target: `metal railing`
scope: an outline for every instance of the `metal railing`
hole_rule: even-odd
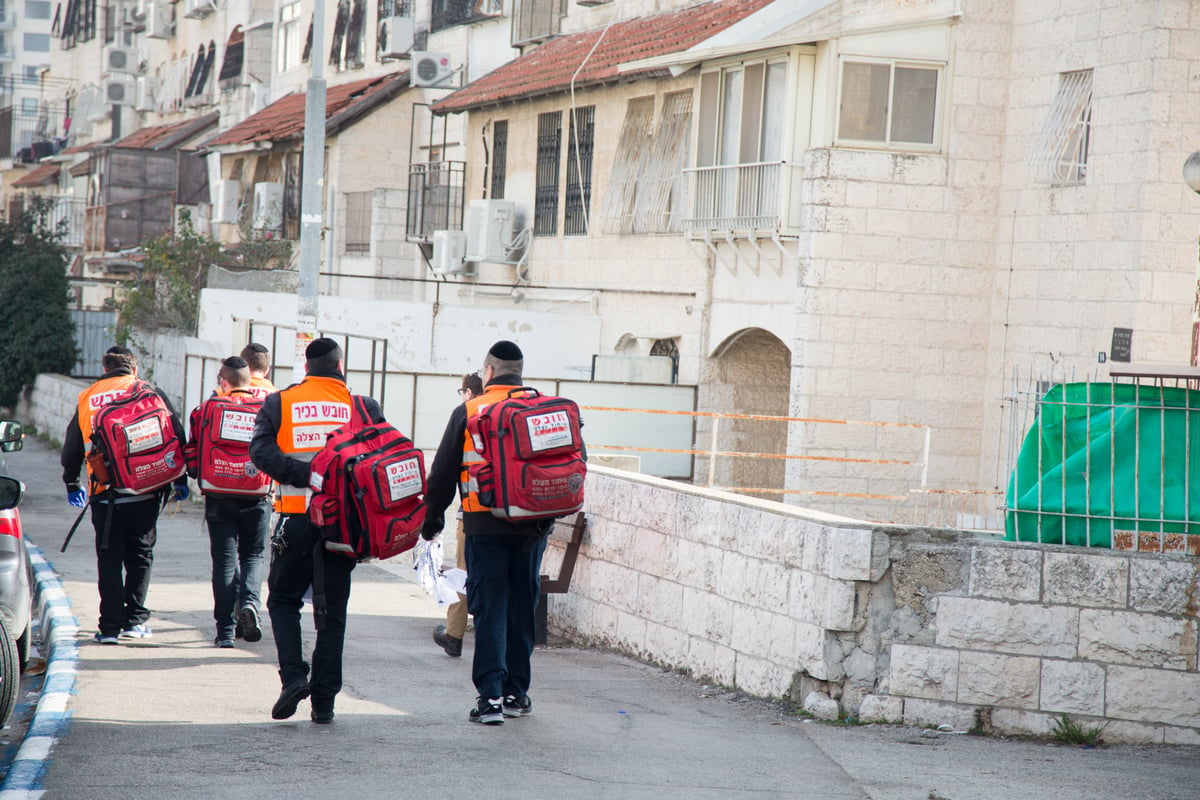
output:
[[[50,220],[54,230],[62,232],[60,243],[69,246],[81,246],[84,242],[86,201],[67,195],[59,195],[55,197]]]
[[[435,230],[462,230],[464,197],[465,161],[439,161],[411,165],[409,169],[408,204],[406,235],[408,242],[431,242]]]
[[[690,214],[683,224],[688,231],[733,230],[775,230],[784,226],[793,184],[802,168],[785,162],[762,162],[762,163],[701,167],[684,170],[689,180]]]

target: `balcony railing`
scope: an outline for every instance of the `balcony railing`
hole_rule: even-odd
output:
[[[17,14],[14,9],[5,5],[0,5],[0,30],[15,29],[17,18]]]
[[[406,240],[414,242],[432,242],[434,230],[463,230],[463,217],[465,162],[457,161],[441,161],[410,165],[409,173],[408,204],[406,231]]]
[[[62,236],[60,243],[67,246],[81,246],[84,242],[86,202],[82,199],[66,195],[55,196],[55,204],[51,213],[51,222],[56,231],[62,230]]]
[[[684,170],[689,179],[690,215],[685,221],[685,228],[691,232],[719,230],[724,231],[772,231],[795,226],[798,215],[801,167],[783,162],[761,163],[703,167]]]

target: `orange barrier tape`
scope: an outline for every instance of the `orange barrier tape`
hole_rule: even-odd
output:
[[[693,416],[698,417],[776,421],[844,425],[855,425],[925,429],[930,426],[910,423],[882,422],[789,417],[748,414],[733,414],[713,412],[702,412],[594,406],[580,406],[580,410]]]
[[[718,451],[714,452],[707,450],[654,448],[596,445],[588,443],[588,450],[608,450],[671,453],[739,457],[817,461],[890,465],[917,466],[920,462],[900,460],[874,459],[865,459],[844,457],[735,452],[731,451]]]

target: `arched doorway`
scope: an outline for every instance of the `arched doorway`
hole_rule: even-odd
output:
[[[729,336],[718,346],[702,368],[699,390],[699,410],[727,414],[786,416],[789,410],[791,359],[790,349],[773,334],[763,329],[747,328]],[[714,486],[743,491],[748,495],[766,499],[783,500],[782,492],[761,491],[784,488],[785,483],[786,459],[719,456],[711,465],[707,456],[701,455],[696,458],[695,483],[708,485],[710,474]],[[787,422],[723,417],[715,420],[717,427],[716,451],[781,455],[787,454]],[[712,443],[712,418],[702,417],[697,420],[697,450],[708,450]]]

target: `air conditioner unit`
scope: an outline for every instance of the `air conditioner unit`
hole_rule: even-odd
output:
[[[414,25],[412,17],[394,16],[381,20],[379,31],[379,56],[384,57],[398,57],[406,55],[412,50],[414,43]]]
[[[464,231],[446,230],[436,230],[433,234],[433,245],[431,265],[432,270],[438,274],[474,274],[474,264],[466,261],[467,235]]]
[[[137,78],[135,110],[143,112],[158,110],[157,99],[161,83],[159,79],[146,76]]]
[[[105,79],[103,85],[103,102],[110,105],[121,105],[125,106],[134,105],[136,97],[136,82],[131,76],[115,76]]]
[[[509,200],[490,199],[470,201],[466,230],[467,238],[466,260],[470,261],[507,262],[513,236],[515,213],[515,203]]]
[[[145,8],[141,6],[132,6],[124,8],[123,17],[124,28],[129,31],[136,32],[143,32],[145,29],[148,15]]]
[[[283,187],[281,183],[271,182],[261,182],[254,185],[254,192],[252,226],[254,230],[259,231],[278,233],[282,230],[282,219]]]
[[[454,71],[451,64],[451,55],[447,53],[439,53],[414,51],[411,55],[410,85],[414,87],[435,87],[445,82],[452,76]]]
[[[130,74],[138,72],[139,58],[137,51],[118,47],[108,47],[103,50],[103,74],[119,73]]]
[[[241,198],[241,190],[239,181],[233,180],[221,180],[214,183],[212,190],[212,223],[217,224],[234,224],[238,222]]]
[[[216,9],[216,0],[184,0],[184,16],[193,19],[202,19],[207,17],[213,13]]]
[[[146,14],[146,24],[145,35],[150,38],[169,39],[175,35],[175,5],[165,0],[157,0],[147,5]]]

